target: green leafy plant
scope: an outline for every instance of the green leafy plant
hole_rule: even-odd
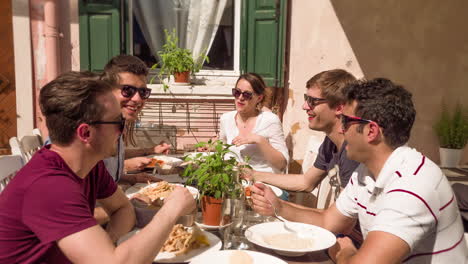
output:
[[[459,149],[463,149],[466,144],[468,140],[468,115],[462,108],[459,104],[457,104],[452,115],[444,104],[441,115],[439,119],[434,126],[434,129],[438,137],[441,148]]]
[[[163,85],[164,92],[170,87],[163,80],[164,76],[174,75],[176,73],[181,73],[189,71],[192,74],[200,71],[203,65],[204,60],[205,61],[209,62],[209,58],[206,54],[206,51],[202,52],[198,57],[194,59],[192,55],[192,50],[180,48],[178,44],[179,40],[176,33],[175,28],[170,34],[166,28],[165,33],[165,43],[162,48],[158,53],[159,59],[160,57],[160,62],[153,65],[150,69],[155,69],[160,65],[160,70],[158,76],[159,79]],[[153,83],[155,76],[151,79],[150,83]]]
[[[206,147],[213,152],[205,153],[198,153],[195,155],[186,157],[185,161],[189,161],[189,164],[183,172],[182,177],[187,178],[186,183],[197,187],[201,195],[211,196],[218,199],[225,197],[231,198],[238,197],[242,191],[242,187],[239,182],[238,175],[239,170],[243,167],[247,167],[252,168],[248,165],[239,163],[234,156],[227,158],[226,155],[233,152],[228,149],[233,145],[226,144],[219,140],[211,141],[205,142],[201,142],[196,145],[196,148],[201,147]]]

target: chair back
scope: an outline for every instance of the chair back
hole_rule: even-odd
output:
[[[4,189],[9,182],[14,176],[18,170],[22,168],[23,164],[23,160],[21,156],[17,155],[7,155],[3,156],[0,156],[0,192]]]
[[[24,162],[25,163],[26,163],[30,160],[34,153],[42,147],[42,138],[38,135],[26,135],[28,136],[24,136],[20,141],[17,137],[12,137],[9,141],[12,152],[13,155],[17,155],[21,156]]]

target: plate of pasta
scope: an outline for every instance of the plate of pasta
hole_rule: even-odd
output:
[[[179,224],[174,226],[168,238],[159,252],[154,259],[155,262],[162,263],[172,263],[189,262],[194,258],[220,250],[222,246],[221,240],[215,234],[200,230],[197,226],[189,227],[185,227]],[[122,237],[118,242],[118,244],[122,243],[138,232],[140,230],[135,230]]]
[[[149,205],[153,204],[154,205],[162,204],[161,202],[174,190],[175,186],[180,186],[184,187],[188,189],[195,199],[198,197],[199,193],[197,189],[191,186],[185,186],[181,184],[177,184],[169,183],[165,181],[161,181],[155,183],[143,185],[145,187],[141,187],[142,185],[135,185],[128,189],[127,189],[125,193],[129,199],[137,199],[146,203]]]

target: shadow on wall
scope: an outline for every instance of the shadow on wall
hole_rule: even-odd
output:
[[[303,160],[302,159],[298,160],[293,159],[293,151],[294,147],[292,134],[291,133],[287,133],[289,134],[285,137],[285,141],[288,148],[289,153],[289,158],[290,160],[288,166],[288,173],[291,174],[298,174],[302,173],[302,171],[301,164]]]
[[[462,0],[455,0],[445,5],[441,5],[439,0],[392,1],[388,0],[382,1],[367,0],[357,1],[349,1],[331,0],[333,7],[358,61],[366,78],[385,77],[402,85],[412,92],[417,114],[409,144],[422,152],[435,162],[439,162],[438,142],[432,127],[441,110],[442,100],[455,103],[460,102],[464,107],[468,107],[468,74],[468,34],[462,34],[456,29],[465,28],[466,22],[465,16],[468,11],[468,1]],[[466,146],[461,164],[468,164],[468,150]]]

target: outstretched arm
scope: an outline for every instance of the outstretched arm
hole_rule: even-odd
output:
[[[161,142],[161,143],[153,147],[145,148],[134,149],[130,149],[126,148],[125,151],[125,159],[128,159],[136,157],[151,155],[156,154],[169,154],[171,146],[170,144],[163,142]]]
[[[273,208],[276,208],[277,213],[287,219],[293,221],[311,224],[320,226],[334,233],[347,233],[354,227],[356,220],[345,216],[339,212],[337,208],[333,205],[329,208],[325,210],[321,210],[299,206],[293,204],[279,199],[276,196],[269,187],[257,182],[251,187],[253,207],[255,211],[263,215],[268,215],[273,216],[274,212]]]
[[[195,207],[195,202],[190,192],[186,189],[178,186],[167,199],[165,204],[153,218],[149,224],[138,233],[118,246],[116,248],[106,233],[100,226],[96,225],[65,237],[58,241],[58,246],[71,262],[76,263],[150,263],[163,245],[177,219],[181,216],[190,213]]]
[[[341,264],[350,263],[361,263],[365,264],[369,263],[381,263],[385,264],[402,263],[405,258],[410,252],[410,248],[408,244],[398,237],[389,233],[380,231],[370,231],[363,244],[359,250],[356,249],[350,239],[346,237],[337,239],[337,245],[329,250],[330,256],[336,260],[335,263]]]
[[[272,146],[265,137],[256,134],[250,133],[246,135],[240,135],[233,139],[232,143],[237,146],[248,144],[256,144],[261,152],[264,159],[270,164],[279,170],[283,170],[287,165],[287,161],[283,154]]]
[[[120,237],[129,232],[135,225],[136,219],[134,208],[128,199],[120,188],[117,188],[113,195],[105,199],[99,200],[99,203],[105,211],[109,217],[109,222],[106,227],[106,230],[111,238],[113,242],[117,241]]]
[[[309,192],[316,188],[326,175],[325,171],[312,167],[304,174],[276,174],[274,173],[262,172],[246,169],[243,170],[243,177],[250,180],[256,181],[260,181],[266,183],[271,184],[280,188],[292,191],[307,191]]]

